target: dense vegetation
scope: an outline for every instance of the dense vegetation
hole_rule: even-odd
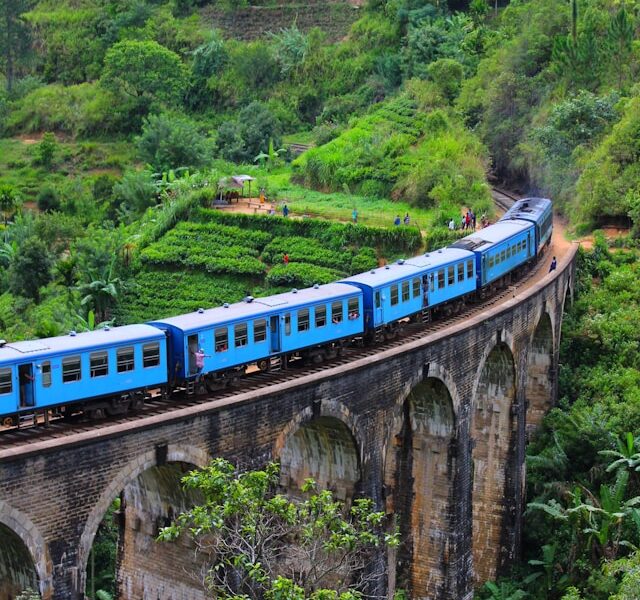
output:
[[[529,503],[525,516],[525,560],[511,578],[486,587],[480,598],[562,598],[566,600],[631,600],[637,597],[640,584],[638,577],[640,562],[640,484],[637,468],[640,464],[640,408],[638,391],[640,387],[640,332],[636,326],[636,317],[640,308],[640,270],[637,251],[610,254],[601,236],[593,251],[581,254],[575,301],[567,310],[562,335],[559,406],[551,411],[527,451],[527,492]]]
[[[251,3],[245,0],[0,0],[0,291],[0,338],[19,339],[94,328],[104,321],[134,322],[333,279],[418,250],[444,245],[457,236],[445,224],[469,207],[492,218],[486,173],[512,187],[553,197],[578,233],[612,220],[633,227],[619,245],[634,248],[640,231],[640,86],[640,16],[636,2],[611,0],[448,0],[368,0],[345,38],[335,41],[319,29],[300,29],[294,21],[242,41],[224,35],[211,20],[216,11],[231,14]],[[600,242],[594,253],[582,258],[578,298],[566,321],[562,349],[562,400],[529,448],[526,560],[511,577],[480,592],[482,598],[633,598],[639,566],[638,456],[637,256],[631,251],[610,255]],[[222,179],[238,172],[252,175],[279,212],[286,201],[293,218],[231,214],[213,209]],[[293,142],[315,146],[294,160],[287,146]],[[390,227],[396,215],[411,214],[411,227]]]

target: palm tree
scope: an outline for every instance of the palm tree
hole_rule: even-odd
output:
[[[119,277],[115,276],[115,266],[117,257],[114,257],[105,271],[99,278],[95,273],[91,274],[90,281],[81,284],[76,288],[82,296],[81,305],[95,311],[96,321],[100,322],[108,320],[110,310],[115,304],[118,298],[119,294],[124,288],[124,283]]]

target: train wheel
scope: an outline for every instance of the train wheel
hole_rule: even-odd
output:
[[[87,413],[90,420],[96,420],[101,419],[105,417],[105,409],[103,408],[95,408],[87,410]]]
[[[257,366],[259,370],[265,372],[269,371],[270,367],[270,361],[266,359],[262,359],[257,362]]]
[[[10,427],[16,425],[16,419],[13,417],[6,417],[2,420],[2,424],[6,427]]]

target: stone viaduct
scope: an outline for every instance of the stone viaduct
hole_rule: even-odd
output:
[[[28,584],[38,588],[44,599],[82,599],[93,539],[109,505],[120,495],[117,583],[121,599],[194,600],[205,597],[190,575],[194,554],[186,543],[160,544],[153,541],[158,530],[191,501],[181,493],[178,481],[185,469],[203,465],[219,455],[246,466],[259,466],[276,457],[282,463],[282,485],[293,492],[309,475],[347,501],[355,495],[364,494],[397,520],[404,540],[395,557],[380,557],[412,598],[471,600],[475,584],[501,573],[519,554],[525,471],[524,458],[526,438],[555,400],[560,330],[564,305],[573,288],[575,247],[562,258],[556,271],[502,302],[468,318],[372,356],[224,399],[58,439],[16,446],[0,451],[0,600],[14,598],[17,590]],[[380,577],[380,596],[386,593],[386,578]]]

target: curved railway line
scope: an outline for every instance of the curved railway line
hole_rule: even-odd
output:
[[[47,445],[57,440],[80,434],[85,434],[118,424],[130,424],[158,415],[194,406],[228,400],[239,394],[267,388],[308,375],[312,375],[368,357],[384,351],[398,347],[463,322],[495,305],[513,297],[537,281],[545,272],[542,267],[547,261],[541,260],[521,278],[490,298],[467,307],[459,314],[425,324],[407,324],[400,338],[370,347],[355,347],[346,349],[342,357],[329,360],[318,366],[304,364],[300,361],[293,362],[287,369],[273,372],[256,371],[248,374],[231,388],[200,396],[190,396],[184,393],[175,394],[169,397],[163,397],[159,394],[146,402],[143,408],[133,413],[91,421],[79,415],[67,419],[55,419],[46,424],[8,428],[0,432],[0,461],[19,447],[46,441]],[[500,190],[494,190],[493,195],[497,205],[505,210],[514,202],[515,198]]]

